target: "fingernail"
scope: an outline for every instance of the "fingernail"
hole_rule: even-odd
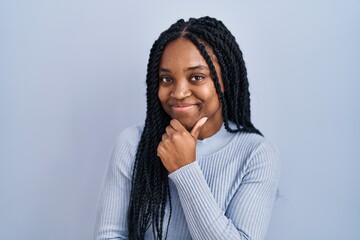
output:
[[[205,124],[208,119],[208,117],[204,117],[200,120],[202,121],[202,125]]]

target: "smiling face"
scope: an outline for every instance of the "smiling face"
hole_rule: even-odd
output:
[[[179,38],[169,43],[168,43],[163,52],[160,63],[159,70],[159,87],[158,96],[164,110],[171,118],[179,120],[189,132],[197,122],[203,117],[208,117],[208,119],[201,129],[199,137],[201,139],[209,137],[216,133],[221,127],[223,120],[221,106],[208,65],[198,49],[191,41],[183,38]],[[223,91],[223,86],[220,68],[215,56],[210,48],[207,47],[206,50],[212,58],[219,80],[220,85]]]

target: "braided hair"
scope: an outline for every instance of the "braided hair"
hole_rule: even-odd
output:
[[[145,124],[137,150],[133,171],[130,200],[128,210],[128,225],[129,239],[144,239],[147,230],[151,225],[154,239],[166,239],[172,211],[170,190],[168,180],[168,173],[157,154],[157,148],[163,134],[171,119],[163,109],[158,98],[159,78],[159,66],[161,57],[167,43],[180,37],[188,39],[197,47],[209,66],[215,88],[221,102],[224,125],[228,132],[248,132],[261,134],[252,124],[250,118],[250,96],[246,69],[242,53],[234,37],[222,22],[210,17],[196,18],[191,18],[187,21],[179,20],[162,33],[152,46],[147,67],[146,83],[147,87],[147,110]],[[204,44],[212,49],[220,65],[224,89],[222,93],[219,81],[219,77],[216,71],[212,60]],[[165,220],[165,204],[169,204],[170,211],[169,217]],[[229,121],[235,123],[236,129],[230,128]],[[163,230],[164,220],[166,224],[165,235]]]

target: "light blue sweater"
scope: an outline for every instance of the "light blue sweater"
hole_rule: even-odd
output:
[[[196,161],[181,168],[169,175],[172,206],[172,213],[168,235],[169,240],[199,239],[203,240],[212,239],[221,239],[232,240],[239,239],[264,240],[267,229],[275,197],[280,171],[280,164],[277,152],[269,142],[260,135],[247,133],[228,133],[223,126],[215,135],[203,140],[198,140],[196,150]],[[137,125],[124,130],[119,136],[113,152],[99,201],[95,233],[95,240],[112,239],[127,239],[127,212],[130,194],[132,173],[137,146],[141,136],[143,125]],[[167,205],[163,229],[165,234],[167,220],[169,212],[169,205]],[[153,239],[152,228],[150,227],[146,234],[146,239]]]

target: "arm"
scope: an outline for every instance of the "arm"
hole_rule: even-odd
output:
[[[134,160],[134,154],[136,150],[137,142],[135,135],[128,131],[134,131],[128,129],[119,135],[118,139],[113,151],[101,193],[98,205],[97,215],[95,228],[94,239],[98,240],[115,239],[128,239],[127,214],[131,185],[131,171]]]
[[[194,162],[181,168],[169,175],[170,179],[175,183],[190,232],[194,239],[228,239],[257,240],[264,239],[270,217],[278,182],[280,166],[276,152],[269,144],[263,142],[251,155],[247,167],[246,172],[238,189],[228,205],[225,214],[221,209],[213,196],[198,164]]]

